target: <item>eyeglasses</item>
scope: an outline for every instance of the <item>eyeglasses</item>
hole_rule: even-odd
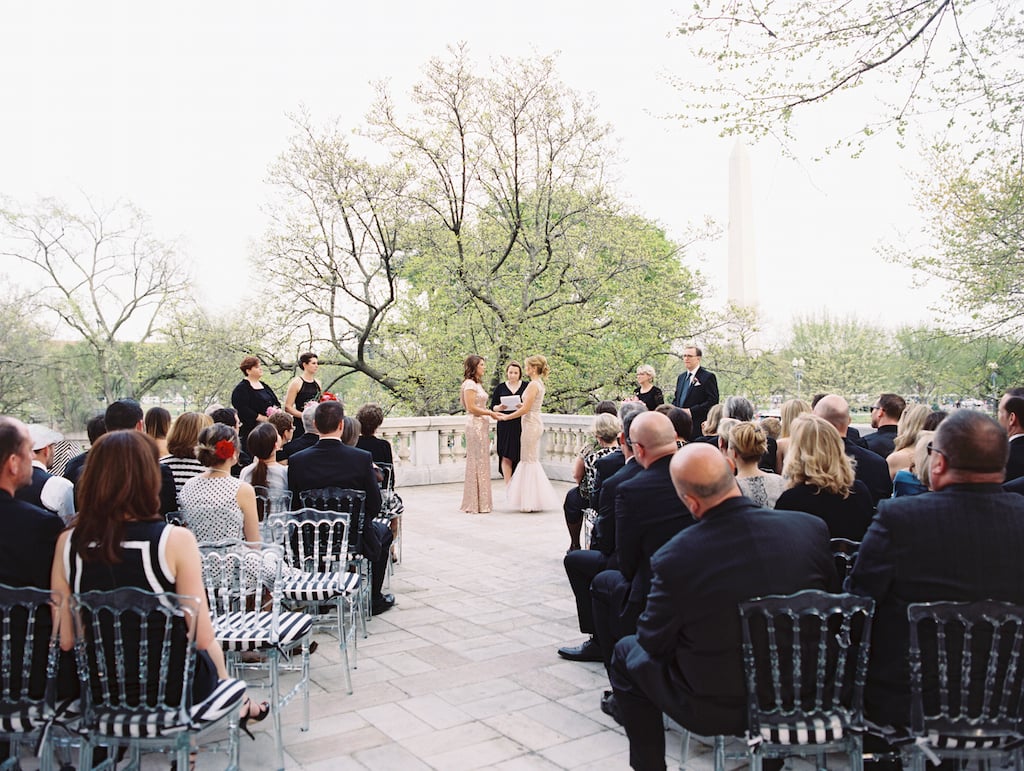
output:
[[[933,452],[942,456],[948,459],[948,456],[941,450],[937,448],[933,447],[933,442],[930,441],[927,445],[926,448],[927,455],[931,456]]]
[[[699,357],[695,354],[683,354],[683,358],[697,358]]]

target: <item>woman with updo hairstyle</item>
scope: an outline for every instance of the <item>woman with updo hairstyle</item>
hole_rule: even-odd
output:
[[[161,456],[168,454],[167,442],[167,438],[171,423],[171,415],[167,410],[161,407],[152,407],[146,412],[144,422],[145,433],[154,439],[157,443],[159,452]]]
[[[322,391],[321,382],[315,377],[319,367],[317,355],[311,352],[307,352],[300,355],[299,360],[300,373],[289,382],[285,395],[284,406],[284,412],[293,418],[294,426],[294,437],[300,437],[304,432],[302,421],[302,412],[307,404],[319,402]]]
[[[773,508],[786,486],[785,481],[780,475],[767,473],[759,468],[759,462],[767,448],[767,438],[762,428],[750,422],[742,422],[732,427],[729,433],[727,456],[736,466],[736,481],[743,495],[752,500],[760,507]]]
[[[231,401],[240,421],[239,435],[241,449],[245,449],[248,433],[259,423],[267,421],[270,413],[280,408],[280,402],[270,386],[262,382],[263,371],[261,361],[256,356],[248,356],[243,359],[239,367],[245,377],[236,386],[232,392]]]
[[[180,494],[181,490],[188,480],[204,472],[205,468],[194,455],[200,432],[213,423],[212,418],[202,413],[194,412],[185,412],[177,417],[171,427],[167,441],[168,453],[160,458],[160,463],[170,468],[175,482],[176,494]]]
[[[523,512],[541,511],[555,509],[559,506],[559,497],[547,477],[540,462],[540,444],[544,429],[541,410],[546,389],[544,380],[550,371],[544,355],[533,355],[525,360],[526,373],[530,381],[523,394],[523,402],[518,409],[511,413],[497,416],[499,421],[522,418],[521,459],[506,490],[506,497],[511,506]]]
[[[861,541],[873,516],[873,499],[864,482],[855,478],[853,463],[845,451],[842,439],[833,425],[822,418],[812,414],[804,414],[793,420],[790,446],[783,470],[789,486],[778,499],[775,506],[776,510],[803,511],[825,520],[831,537]]]
[[[654,410],[664,402],[664,395],[661,389],[654,384],[656,373],[652,365],[644,364],[637,367],[636,372],[637,387],[634,392],[634,397],[645,404],[649,410]]]
[[[243,468],[238,477],[240,481],[256,487],[265,487],[271,492],[282,492],[288,489],[287,468],[276,461],[276,454],[280,441],[280,436],[276,427],[269,422],[255,427],[249,436],[249,450],[254,459],[253,463]]]
[[[206,471],[186,482],[179,495],[179,503],[193,532],[199,541],[217,541],[225,539],[237,539],[256,542],[261,541],[255,492],[252,485],[231,476],[230,470],[237,460],[240,449],[238,435],[233,429],[218,422],[200,431],[196,451],[197,460],[206,467]],[[188,516],[190,511],[203,510],[204,514],[216,509],[218,517],[203,516],[198,518]]]

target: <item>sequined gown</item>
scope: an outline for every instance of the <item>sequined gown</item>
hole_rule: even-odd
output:
[[[545,473],[539,459],[540,443],[544,428],[541,416],[541,411],[545,389],[543,381],[538,378],[530,383],[535,385],[537,393],[530,409],[522,417],[521,458],[509,483],[506,494],[508,503],[512,508],[524,512],[541,511],[560,508],[561,502]]]
[[[468,414],[465,428],[466,442],[466,461],[464,491],[461,510],[470,513],[489,513],[492,508],[490,457],[490,419],[487,415],[479,416]],[[488,395],[481,385],[472,380],[465,380],[462,385],[464,403],[474,400],[479,409],[487,409]]]

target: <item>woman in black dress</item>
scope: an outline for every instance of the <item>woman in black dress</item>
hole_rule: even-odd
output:
[[[661,389],[654,384],[654,379],[656,375],[654,368],[650,365],[643,364],[637,367],[636,376],[638,385],[634,393],[635,398],[642,401],[647,407],[651,412],[664,403],[664,395]]]
[[[520,459],[521,418],[506,421],[497,421],[497,453],[504,480],[507,486]],[[510,361],[506,367],[506,381],[498,385],[493,392],[491,406],[496,412],[513,412],[515,408],[507,408],[501,405],[501,397],[522,396],[527,384],[522,381],[522,368],[518,362]]]
[[[299,356],[300,374],[291,380],[286,390],[284,405],[284,411],[295,419],[292,439],[297,438],[305,433],[302,421],[302,411],[309,402],[319,402],[322,391],[321,383],[315,377],[318,370],[318,357],[313,352],[306,352]]]
[[[239,368],[245,376],[232,391],[231,402],[238,415],[241,425],[238,433],[244,451],[247,434],[259,423],[267,421],[270,407],[280,408],[280,402],[270,386],[261,382],[263,372],[261,362],[257,357],[250,356],[243,359]]]

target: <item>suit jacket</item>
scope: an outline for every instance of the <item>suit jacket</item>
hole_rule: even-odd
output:
[[[372,458],[369,452],[345,445],[339,439],[321,438],[314,446],[299,452],[289,458],[288,469],[289,488],[293,495],[293,504],[297,509],[300,504],[299,493],[305,490],[329,487],[345,488],[366,491],[366,496],[361,530],[363,534],[364,553],[373,561],[380,557],[381,542],[371,520],[380,513],[382,497],[373,468]]]
[[[895,438],[899,427],[895,425],[886,425],[880,427],[874,432],[863,437],[865,443],[868,449],[885,458],[894,451]]]
[[[0,541],[0,583],[18,587],[30,586],[46,589],[50,588],[50,572],[53,561],[56,539],[64,528],[63,522],[57,515],[15,498],[5,491],[0,490],[0,519],[5,535]]]
[[[1006,470],[1005,481],[1009,481],[1024,476],[1024,438],[1009,441],[1009,455]]]
[[[677,379],[675,395],[672,403],[676,406],[690,410],[692,424],[691,439],[702,436],[701,425],[706,419],[710,408],[719,402],[719,392],[716,376],[712,372],[700,366],[695,373],[699,385],[691,386],[684,399],[683,392],[685,384],[691,375],[685,370]]]
[[[648,467],[637,472],[633,478],[619,484],[615,495],[615,532],[618,569],[631,584],[629,600],[642,606],[650,585],[650,558],[664,543],[695,521],[679,498],[669,475],[669,467],[673,456],[671,454],[658,459]]]
[[[746,690],[743,673],[738,603],[756,596],[793,593],[805,589],[837,590],[839,583],[831,553],[827,528],[821,520],[803,513],[775,511],[761,508],[745,497],[733,497],[710,509],[696,525],[681,531],[656,552],[651,561],[653,576],[646,607],[637,624],[638,645],[628,659],[629,676],[636,682],[657,683],[662,691],[652,699],[683,725],[702,736],[742,734],[747,724]]]
[[[844,452],[855,461],[855,477],[867,486],[875,506],[880,499],[892,497],[892,483],[886,461],[879,455],[854,443],[849,437],[844,437]]]
[[[852,574],[847,580],[849,591],[873,597],[877,603],[872,633],[872,645],[865,699],[866,712],[872,720],[885,724],[906,725],[909,720],[908,628],[905,609],[909,603],[944,600],[961,601],[992,599],[1024,604],[1024,498],[993,484],[958,484],[933,492],[882,501],[859,550]]]
[[[286,460],[295,454],[316,444],[319,438],[317,434],[309,432],[294,438],[283,446],[277,454],[277,461]]]
[[[591,548],[601,551],[606,556],[611,557],[616,549],[615,518],[615,505],[619,485],[631,479],[644,468],[634,459],[630,459],[619,471],[601,483],[597,506],[597,517],[592,535]],[[618,569],[618,562],[616,558],[614,564],[608,563],[607,568],[612,569]]]

